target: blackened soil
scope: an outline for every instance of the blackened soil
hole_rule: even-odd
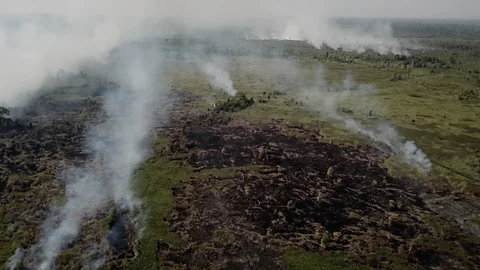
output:
[[[431,191],[418,181],[390,176],[387,170],[379,165],[386,156],[383,152],[367,146],[341,146],[323,142],[321,133],[276,121],[268,125],[252,124],[220,114],[206,114],[181,114],[175,121],[181,125],[170,129],[170,134],[173,138],[170,147],[171,154],[185,153],[185,160],[198,171],[211,168],[236,168],[234,175],[227,177],[214,177],[192,179],[173,191],[176,199],[174,210],[168,221],[172,229],[191,245],[185,249],[177,249],[159,242],[157,248],[169,268],[180,267],[210,269],[278,269],[284,267],[279,258],[284,248],[295,247],[321,254],[327,250],[346,251],[359,263],[376,268],[390,269],[395,262],[401,261],[414,268],[475,269],[480,261],[480,247],[476,238],[454,225],[448,236],[425,222],[427,216],[448,222],[428,208],[420,195]],[[381,253],[391,256],[376,256]]]

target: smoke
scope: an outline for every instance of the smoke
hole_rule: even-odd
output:
[[[394,37],[392,28],[390,23],[377,21],[367,22],[352,25],[342,24],[333,19],[309,16],[297,18],[289,19],[285,22],[279,22],[268,29],[262,29],[256,28],[246,35],[247,38],[256,39],[302,40],[308,41],[310,43],[319,48],[326,45],[335,49],[341,49],[347,51],[352,51],[361,53],[370,50],[383,54],[393,53],[394,54],[409,54],[408,49],[418,48],[412,44],[400,40]]]
[[[409,140],[405,142],[402,142],[401,138],[396,129],[388,123],[379,124],[375,129],[370,130],[363,127],[352,119],[346,119],[345,124],[346,128],[354,132],[359,133],[376,142],[382,143],[390,147],[393,152],[403,157],[406,162],[412,165],[417,166],[427,174],[430,172],[432,164],[430,160],[422,150],[417,147],[414,141]]]
[[[122,35],[122,30],[118,24],[111,21],[94,18],[83,19],[79,18],[46,16],[8,17],[0,17],[0,58],[3,63],[0,67],[0,80],[2,84],[0,91],[0,104],[19,105],[26,101],[30,95],[39,89],[46,77],[55,75],[60,68],[70,72],[75,72],[81,62],[87,59],[102,59],[119,41]]]
[[[424,152],[419,148],[414,141],[408,140],[405,143],[396,129],[384,119],[373,128],[364,127],[350,116],[339,113],[342,104],[346,104],[353,101],[356,105],[381,111],[381,106],[371,100],[371,94],[374,89],[373,85],[356,83],[352,75],[345,76],[341,85],[328,85],[325,79],[325,69],[322,65],[315,70],[314,85],[309,87],[304,87],[299,93],[299,97],[308,97],[308,99],[301,101],[308,107],[317,112],[324,114],[333,120],[343,124],[349,131],[360,134],[373,141],[381,143],[388,146],[392,152],[403,157],[406,162],[419,168],[428,174],[430,172],[432,164]]]
[[[200,65],[203,71],[207,74],[209,82],[213,87],[219,90],[223,91],[232,96],[235,96],[237,92],[233,85],[233,81],[231,79],[230,74],[227,69],[225,62],[218,58],[212,58],[211,60]]]
[[[11,256],[7,262],[6,267],[9,270],[13,270],[22,262],[25,252],[22,248],[18,248],[15,251],[15,253],[12,257]]]
[[[373,103],[369,97],[374,89],[374,86],[370,84],[358,84],[356,83],[353,75],[347,74],[344,78],[341,84],[328,83],[325,79],[326,68],[320,65],[317,65],[314,71],[314,76],[312,84],[307,86],[301,86],[298,95],[302,99],[302,103],[318,112],[320,112],[333,119],[342,121],[343,117],[337,113],[342,103],[355,98],[357,104],[363,104],[366,106],[375,107],[378,105]]]
[[[155,73],[161,60],[154,49],[143,48],[123,48],[113,63],[105,67],[112,71],[110,76],[120,82],[122,86],[105,97],[103,111],[106,116],[105,121],[91,128],[87,136],[85,147],[93,153],[93,162],[77,168],[70,168],[65,170],[62,178],[66,183],[65,203],[57,208],[52,208],[50,216],[46,223],[42,237],[36,246],[31,249],[36,264],[42,269],[50,269],[61,251],[67,247],[79,234],[82,221],[91,217],[113,200],[119,209],[131,214],[139,203],[132,192],[130,181],[134,170],[147,154],[143,142],[148,135],[156,96],[156,78]]]
[[[0,91],[0,103],[15,106],[26,102],[31,94],[39,89],[46,77],[55,75],[60,68],[70,72],[76,72],[82,62],[88,59],[101,59],[122,40],[137,38],[146,32],[171,32],[172,21],[177,22],[178,27],[187,33],[194,33],[200,29],[242,29],[246,27],[250,29],[248,36],[259,38],[292,39],[307,40],[318,47],[327,44],[332,47],[361,52],[370,49],[382,53],[407,53],[407,45],[394,38],[390,24],[386,22],[365,22],[360,25],[342,24],[330,18],[334,15],[332,7],[339,11],[349,9],[350,4],[345,6],[336,4],[331,1],[320,1],[313,3],[303,1],[292,3],[285,1],[274,2],[268,1],[250,1],[229,3],[229,8],[225,9],[219,0],[203,1],[201,4],[187,0],[176,2],[142,0],[140,4],[129,0],[118,3],[106,1],[74,3],[70,1],[66,4],[60,1],[49,0],[39,5],[10,3],[11,9],[21,13],[26,13],[32,10],[60,15],[46,15],[0,16],[0,58],[4,64],[0,69],[0,80],[2,84]],[[91,17],[93,9],[103,16]],[[358,9],[359,15],[369,10]],[[213,64],[207,69],[216,70]],[[233,90],[224,85],[229,92]]]
[[[37,262],[40,269],[50,269],[55,260],[58,255],[79,233],[81,220],[90,214],[94,214],[99,208],[106,205],[108,197],[104,195],[108,192],[105,180],[100,178],[96,172],[88,168],[72,168],[66,171],[65,175],[71,175],[66,186],[66,202],[62,207],[53,209],[49,218],[45,225],[44,234],[39,242],[38,249],[36,246],[36,252],[41,252],[40,262]],[[58,220],[61,223],[55,226]]]
[[[93,161],[78,167],[68,168],[60,177],[65,183],[65,201],[61,205],[53,206],[44,227],[40,240],[25,253],[41,269],[51,269],[59,254],[72,243],[79,234],[83,221],[92,217],[112,200],[121,211],[131,214],[140,204],[130,188],[132,174],[146,154],[143,142],[148,135],[158,88],[156,72],[160,64],[158,49],[141,46],[122,47],[113,58],[107,58],[111,51],[127,41],[157,38],[164,33],[173,34],[178,30],[170,30],[157,26],[167,25],[166,18],[178,20],[186,33],[200,29],[241,28],[247,26],[253,29],[251,33],[267,32],[269,36],[264,38],[295,39],[305,39],[318,47],[325,43],[333,47],[357,51],[371,49],[383,53],[402,53],[402,45],[393,37],[390,25],[382,24],[367,28],[345,28],[331,22],[324,1],[313,3],[309,1],[292,2],[254,1],[232,1],[227,10],[223,2],[212,0],[200,2],[188,1],[119,1],[60,1],[48,0],[38,4],[16,4],[10,1],[5,9],[25,14],[31,11],[59,13],[59,16],[44,15],[38,16],[6,16],[0,18],[0,55],[3,64],[0,68],[0,103],[14,106],[27,102],[31,95],[40,89],[46,78],[54,76],[59,69],[75,73],[88,59],[108,63],[101,69],[106,76],[120,83],[121,87],[104,98],[103,111],[106,117],[103,122],[91,127],[86,137],[85,147],[91,152]],[[237,94],[226,65],[218,59],[213,58],[201,64],[201,68],[208,76],[212,86],[231,95]],[[337,102],[356,90],[348,78],[344,83],[345,90],[336,95],[333,90],[321,95],[332,115],[336,108]],[[421,152],[415,151],[415,144],[409,143],[397,148],[410,159],[421,159]],[[12,265],[22,260],[23,251],[18,248],[8,264]],[[92,10],[103,16],[92,17]],[[387,137],[396,144],[398,139]],[[253,16],[261,20],[250,20]],[[143,14],[153,16],[147,19]],[[134,14],[141,17],[127,17]]]

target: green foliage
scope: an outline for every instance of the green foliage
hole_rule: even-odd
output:
[[[422,38],[416,41],[423,45],[438,50],[412,51],[410,56],[393,54],[381,55],[370,50],[360,53],[337,50],[328,47],[316,48],[307,42],[270,40],[242,40],[226,44],[214,44],[210,41],[173,38],[162,42],[176,50],[185,44],[202,45],[208,53],[233,56],[250,62],[249,68],[268,71],[275,67],[275,57],[283,57],[282,61],[295,65],[302,81],[312,76],[310,72],[320,63],[326,67],[326,82],[341,82],[346,70],[356,75],[357,82],[374,83],[377,89],[367,98],[374,100],[384,111],[375,111],[375,116],[387,119],[407,138],[415,141],[430,158],[455,170],[447,170],[434,165],[434,173],[445,176],[452,181],[470,181],[453,171],[480,176],[480,170],[472,171],[468,164],[478,153],[480,124],[477,120],[480,113],[479,107],[458,100],[478,100],[478,91],[472,90],[460,92],[464,89],[475,89],[480,67],[476,57],[480,57],[480,41],[468,37],[478,37],[478,27],[458,25],[452,26],[410,23],[402,26],[403,22],[394,22],[393,27],[396,36]],[[186,245],[176,234],[172,233],[164,220],[170,213],[174,200],[170,189],[195,175],[189,166],[169,160],[158,151],[168,145],[168,139],[164,138],[157,142],[157,154],[140,167],[136,175],[135,187],[138,196],[143,200],[146,211],[145,230],[136,248],[137,256],[133,259],[115,262],[129,269],[155,269],[162,266],[162,262],[157,260],[156,241],[160,240],[174,246]],[[232,75],[236,86],[252,96],[263,95],[262,100],[256,103],[243,93],[218,105],[216,110],[233,112],[252,121],[269,121],[273,119],[281,119],[291,124],[299,124],[319,130],[329,138],[350,143],[358,138],[334,123],[298,103],[290,102],[295,96],[287,90],[297,90],[300,85],[288,78],[290,71],[287,67],[279,77],[273,73],[256,76],[255,71],[240,69]],[[356,265],[347,253],[315,253],[298,250],[287,250],[282,258],[290,269],[366,269]],[[36,236],[32,228],[15,228],[14,233],[7,230],[14,219],[14,214],[24,212],[30,207],[28,201],[13,205],[9,199],[0,209],[3,229],[0,233],[0,261],[5,261],[22,242],[33,243]],[[460,247],[450,240],[455,230],[446,223],[431,221],[431,227],[435,236],[445,240],[436,243],[434,237],[422,236],[415,241],[413,248],[430,248],[458,256],[465,256]],[[83,89],[61,88],[51,102],[58,104],[85,99],[86,93],[101,94],[106,84],[85,83],[85,78],[77,78],[77,83]],[[370,123],[366,116],[372,108],[364,108],[362,102],[353,96],[343,101],[339,108],[350,108],[346,112],[366,126]],[[177,88],[210,94],[208,87],[202,88],[191,74],[181,68],[173,71],[182,79],[174,81]],[[403,257],[378,252],[383,259],[391,262],[390,269],[407,269]],[[60,259],[66,262],[80,251],[68,250]],[[323,246],[328,247],[329,234],[318,235]],[[47,175],[37,175],[38,183],[46,182],[53,176]],[[402,210],[401,202],[392,201],[391,208]],[[12,176],[8,184],[19,183],[20,176]],[[350,212],[349,218],[353,220],[362,218],[358,214]],[[213,174],[228,173],[227,170],[200,172]],[[49,197],[49,193],[36,193],[29,196]],[[404,171],[406,166],[399,161],[395,164]],[[11,196],[26,196],[17,192],[12,192]],[[0,108],[0,116],[9,114]],[[474,192],[470,184],[465,191]],[[477,217],[470,220],[480,225]],[[339,237],[335,232],[333,238]]]
[[[324,232],[321,239],[321,244],[320,244],[323,249],[327,249],[328,247],[328,245],[330,241],[330,236],[328,232]]]
[[[388,251],[384,249],[378,249],[373,253],[367,256],[367,260],[371,262],[376,262],[377,266],[379,264],[383,266],[375,268],[397,270],[414,269],[418,269],[414,265],[410,264],[408,260],[403,256],[405,252],[405,246],[400,245],[398,248],[399,253],[393,253]]]
[[[395,200],[389,200],[389,207],[390,211],[393,211],[397,210],[397,202],[396,204]]]
[[[396,20],[392,22],[392,27],[394,31],[394,35],[399,37],[410,38],[478,38],[480,35],[480,28],[477,22],[461,20],[463,21],[451,21],[417,20]]]
[[[451,223],[444,219],[440,217],[436,217],[432,216],[433,217],[425,217],[424,220],[433,230],[434,235],[442,239],[452,239],[456,238],[456,232],[455,227],[453,227]]]
[[[171,232],[167,224],[164,220],[171,211],[174,201],[171,189],[177,186],[181,180],[188,179],[191,168],[183,166],[177,163],[168,161],[167,158],[157,155],[150,160],[144,163],[135,175],[135,189],[138,196],[142,199],[146,209],[145,229],[140,240],[137,248],[139,252],[138,256],[134,260],[124,263],[130,269],[155,269],[161,263],[157,261],[156,247],[157,239],[174,246],[180,246],[184,244],[178,236]],[[157,142],[156,149],[166,148],[169,142],[167,138],[162,138]]]
[[[389,80],[393,82],[398,81],[402,81],[407,79],[408,78],[404,75],[396,73],[396,74]]]
[[[478,91],[470,90],[464,90],[459,94],[458,99],[461,100],[478,100],[479,98],[479,96]]]
[[[221,102],[216,105],[215,110],[218,111],[233,112],[237,112],[245,109],[251,106],[255,103],[253,99],[253,98],[248,99],[244,93],[238,93],[235,97],[224,102]]]
[[[475,214],[471,216],[470,215],[469,221],[477,226],[480,226],[480,216],[479,214]]]

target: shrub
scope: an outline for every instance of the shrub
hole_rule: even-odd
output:
[[[475,100],[479,99],[479,96],[477,92],[473,90],[464,90],[459,94],[458,99],[461,100]]]
[[[247,98],[244,93],[238,93],[237,96],[232,99],[228,99],[227,101],[219,103],[214,110],[218,111],[235,112],[243,110],[253,105],[255,103],[254,102],[253,98]]]

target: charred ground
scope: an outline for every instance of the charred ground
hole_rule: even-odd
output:
[[[478,41],[426,36],[422,42],[438,49],[424,52],[412,52],[412,56],[381,55],[371,51],[357,53],[325,48],[318,49],[302,41],[258,40],[215,46],[210,50],[231,60],[230,70],[235,87],[246,95],[229,99],[215,92],[183,56],[183,37],[155,42],[167,43],[169,55],[164,61],[172,64],[165,72],[181,102],[174,104],[171,119],[156,122],[155,145],[151,158],[141,165],[135,175],[135,191],[144,203],[145,229],[138,240],[133,233],[131,219],[113,206],[83,221],[81,235],[69,245],[56,262],[59,268],[78,269],[86,262],[102,258],[107,260],[104,269],[283,269],[477,269],[479,262],[480,226],[478,133],[479,127]],[[36,96],[20,118],[16,116],[1,122],[8,128],[0,130],[0,199],[2,203],[0,214],[0,261],[5,263],[17,247],[29,247],[38,240],[50,207],[63,200],[64,186],[61,173],[64,165],[97,163],[84,149],[85,129],[93,122],[103,121],[99,111],[104,93],[118,86],[113,82],[81,75]],[[406,137],[415,141],[435,163],[431,178],[400,176],[384,166],[391,158],[389,149],[380,145],[372,146],[338,143],[351,140],[351,136],[305,108],[294,92],[299,86],[296,82],[310,77],[319,63],[328,69],[326,80],[337,85],[347,74],[355,74],[358,83],[376,84],[372,98],[386,106],[385,112],[362,108],[357,100],[341,105],[339,112],[367,122],[380,118],[387,119]],[[205,102],[205,96],[219,103],[216,110]],[[98,245],[105,249],[92,254],[90,247]],[[408,169],[404,163],[398,161],[395,168]],[[108,234],[113,227],[121,234]]]
[[[369,146],[336,145],[323,141],[321,132],[279,121],[264,125],[253,124],[221,113],[191,113],[181,114],[174,122],[182,124],[169,130],[168,135],[172,140],[161,151],[168,159],[189,165],[195,173],[215,169],[230,169],[233,173],[222,176],[194,177],[172,190],[175,201],[173,212],[164,218],[172,230],[184,241],[183,248],[157,240],[157,257],[167,268],[250,269],[276,269],[288,267],[283,253],[298,249],[319,254],[327,260],[334,254],[342,254],[352,268],[364,266],[385,269],[404,267],[412,268],[473,269],[478,261],[478,239],[471,232],[464,230],[444,216],[438,214],[428,207],[423,198],[424,193],[438,198],[436,188],[413,179],[392,177],[380,164],[389,154]]]

